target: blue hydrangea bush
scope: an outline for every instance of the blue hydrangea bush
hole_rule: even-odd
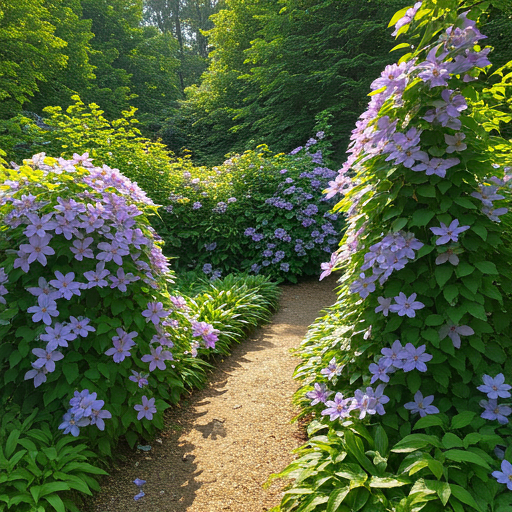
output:
[[[397,36],[407,32],[410,42],[396,46],[410,50],[395,65],[389,65],[373,83],[370,103],[353,132],[348,158],[327,193],[344,195],[337,207],[345,213],[348,227],[341,246],[323,266],[322,278],[335,269],[343,269],[338,300],[326,317],[315,322],[302,347],[302,361],[295,374],[305,382],[296,399],[316,418],[309,426],[310,442],[299,451],[300,457],[280,475],[295,478],[295,484],[286,493],[278,510],[315,511],[405,511],[504,512],[512,509],[512,449],[511,440],[512,338],[510,334],[512,285],[509,206],[512,171],[512,142],[499,137],[500,123],[510,121],[511,64],[494,72],[490,71],[492,55],[478,26],[488,7],[487,3],[450,0],[425,0],[400,11],[391,22]]]
[[[133,445],[141,434],[147,435],[163,427],[163,411],[177,401],[186,384],[195,379],[204,365],[194,356],[214,348],[220,331],[191,311],[186,299],[172,291],[174,279],[161,249],[161,242],[148,222],[156,207],[141,189],[115,169],[94,166],[86,154],[69,160],[48,158],[43,152],[13,169],[0,167],[0,365],[3,369],[0,408],[4,409],[12,403],[20,404],[22,416],[39,407],[59,420],[56,427],[66,434],[85,435],[101,453],[110,454],[112,442],[122,435]]]
[[[184,167],[181,181],[176,181],[177,167],[173,168],[173,187],[176,192],[169,197],[169,203],[161,213],[161,222],[154,225],[165,240],[167,255],[177,257],[176,266],[179,270],[202,269],[205,275],[214,279],[228,272],[243,271],[294,281],[301,275],[313,275],[322,261],[339,244],[342,221],[338,214],[330,213],[335,201],[321,194],[336,175],[324,162],[323,153],[329,149],[321,129],[306,144],[295,149],[288,155],[269,156],[267,147],[261,146],[256,150],[232,156],[221,165],[211,169]]]

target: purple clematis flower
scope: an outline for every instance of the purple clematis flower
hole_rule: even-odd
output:
[[[129,381],[130,380],[136,383],[137,383],[139,388],[143,388],[143,387],[148,385],[147,375],[143,374],[144,373],[139,373],[133,370],[131,370],[131,371],[133,375],[129,377]]]
[[[160,323],[160,319],[167,316],[171,313],[163,309],[163,304],[160,302],[151,302],[147,304],[147,309],[142,312],[142,316],[146,317],[146,322],[152,321],[154,325],[158,325]]]
[[[306,393],[306,397],[312,400],[310,405],[313,406],[319,403],[325,403],[327,399],[334,391],[329,391],[324,383],[315,383],[313,390]]]
[[[455,266],[459,264],[459,259],[453,248],[448,248],[446,251],[438,255],[435,261],[436,265],[439,265],[448,262]]]
[[[49,284],[55,287],[60,293],[60,297],[70,300],[73,295],[81,295],[80,289],[81,287],[81,283],[75,282],[73,281],[75,276],[74,272],[68,272],[65,276],[59,271],[55,271],[56,279],[49,282]]]
[[[388,316],[391,303],[393,299],[391,298],[378,297],[377,299],[379,303],[379,305],[375,310],[376,313],[382,311],[383,314],[386,318]]]
[[[132,482],[139,487],[143,486],[146,482],[147,481],[137,478]]]
[[[386,366],[391,366],[395,368],[402,369],[404,364],[401,354],[404,349],[399,340],[395,340],[391,348],[384,348],[380,350],[383,356],[379,361],[379,364]]]
[[[89,332],[94,332],[97,330],[89,324],[90,320],[89,318],[79,317],[77,318],[73,316],[70,316],[70,324],[69,326],[74,334],[77,336],[86,337]]]
[[[344,418],[349,416],[350,412],[353,408],[351,404],[353,398],[344,399],[342,393],[338,392],[335,396],[334,400],[324,402],[327,408],[321,412],[322,416],[329,415],[331,422],[338,418]]]
[[[137,419],[140,420],[144,418],[151,420],[153,419],[153,415],[157,412],[155,405],[155,397],[148,400],[145,394],[142,398],[142,404],[138,404],[134,406],[134,410],[138,411]]]
[[[476,388],[481,392],[486,393],[489,399],[496,399],[499,397],[504,398],[508,398],[512,395],[509,391],[512,387],[505,383],[505,379],[504,374],[500,373],[493,378],[488,375],[483,375],[483,380],[484,384]]]
[[[508,406],[502,405],[498,405],[496,399],[491,399],[487,400],[482,400],[478,403],[485,409],[481,416],[482,418],[490,420],[498,420],[499,423],[503,425],[508,423],[509,421],[507,417],[512,413],[512,409]]]
[[[63,354],[57,351],[49,350],[48,347],[46,349],[38,348],[34,348],[31,352],[39,358],[36,361],[32,363],[33,368],[39,369],[44,367],[48,373],[55,371],[55,362],[60,360],[64,358]]]
[[[506,484],[508,489],[512,491],[512,465],[508,460],[503,460],[501,464],[501,471],[494,471],[492,474],[493,477],[497,479],[498,483]]]
[[[48,373],[47,369],[44,367],[40,368],[36,368],[32,367],[35,369],[29,370],[29,371],[25,373],[24,380],[33,379],[34,379],[34,385],[36,388],[47,380],[46,374]]]
[[[24,232],[25,236],[30,237],[36,235],[42,238],[48,234],[45,232],[54,230],[57,226],[56,222],[51,220],[53,213],[47,214],[42,216],[41,218],[37,215],[33,213],[27,213],[26,215],[29,220],[31,224],[26,228]]]
[[[404,407],[409,410],[413,413],[419,413],[421,418],[429,414],[435,414],[439,413],[439,409],[435,406],[431,405],[434,399],[434,395],[431,395],[424,398],[421,392],[418,390],[414,396],[414,402],[405,403]]]
[[[364,273],[360,273],[360,278],[355,281],[350,285],[350,289],[351,293],[358,293],[364,299],[369,296],[371,292],[375,291],[375,285],[374,283],[378,277],[373,275],[366,278]]]
[[[398,296],[394,297],[396,304],[391,305],[389,309],[392,312],[396,312],[400,316],[406,315],[411,318],[415,317],[416,313],[414,312],[425,307],[425,305],[419,301],[415,301],[417,294],[413,293],[409,298],[401,291]]]
[[[54,350],[59,346],[64,347],[68,347],[68,342],[77,338],[76,334],[71,331],[71,327],[60,323],[56,323],[53,328],[48,326],[45,329],[46,333],[40,335],[41,340],[46,341],[47,345],[46,350]]]
[[[439,336],[440,340],[444,339],[447,335],[451,339],[455,348],[460,348],[461,344],[460,336],[469,336],[474,334],[474,330],[468,326],[464,325],[463,326],[459,326],[450,321],[439,330]]]
[[[29,244],[21,244],[18,256],[21,256],[24,252],[28,257],[27,261],[29,265],[35,261],[39,261],[43,266],[47,266],[47,261],[46,256],[55,254],[54,249],[48,245],[52,237],[49,234],[42,237],[35,235],[29,238]]]
[[[454,219],[448,227],[443,223],[441,222],[441,227],[434,227],[429,229],[434,233],[434,235],[440,236],[440,238],[436,240],[436,245],[442,245],[447,243],[451,241],[454,242],[458,242],[458,236],[463,232],[469,229],[471,226],[464,226],[458,227],[459,223],[459,219]]]
[[[150,363],[149,367],[149,371],[151,372],[158,368],[161,370],[166,370],[165,360],[173,360],[172,353],[164,349],[163,351],[164,347],[160,346],[155,348],[153,347],[150,348],[152,354],[147,354],[142,357],[141,361]]]
[[[426,349],[426,345],[424,344],[417,348],[412,345],[411,343],[407,343],[401,353],[399,353],[399,358],[404,359],[403,370],[404,372],[408,372],[412,370],[416,369],[421,372],[425,372],[427,369],[426,362],[430,361],[433,357],[432,355],[424,353]]]
[[[84,417],[77,419],[75,417],[72,413],[69,412],[63,415],[63,422],[59,425],[58,429],[64,430],[64,434],[71,433],[74,437],[78,436],[80,432],[79,427],[83,427],[90,424],[90,418]]]
[[[327,376],[328,380],[330,380],[335,376],[339,376],[344,366],[345,365],[337,365],[335,357],[333,357],[326,368],[323,369],[319,372],[323,375]]]
[[[51,325],[52,321],[51,316],[55,317],[59,315],[55,301],[50,298],[46,295],[38,295],[38,305],[28,308],[27,311],[29,313],[34,313],[32,317],[32,322],[38,322],[42,320],[46,325]]]

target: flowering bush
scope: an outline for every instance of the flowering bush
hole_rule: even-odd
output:
[[[512,345],[509,333],[512,286],[510,267],[510,180],[512,143],[497,136],[501,121],[511,120],[499,99],[512,78],[503,68],[486,77],[490,48],[483,48],[477,22],[486,5],[454,0],[425,0],[399,12],[392,21],[396,36],[408,31],[416,45],[400,44],[411,49],[397,64],[389,66],[373,84],[370,104],[354,130],[348,159],[329,188],[328,195],[345,194],[338,207],[346,213],[348,227],[341,247],[323,267],[325,276],[335,268],[344,268],[338,301],[327,317],[316,323],[305,340],[297,375],[306,381],[297,399],[318,417],[308,428],[312,437],[298,460],[283,472],[297,478],[297,487],[287,492],[279,510],[464,511],[509,510],[512,505],[510,480],[512,455],[509,405]]]
[[[222,272],[247,271],[268,275],[278,279],[296,280],[297,275],[316,273],[319,263],[338,244],[341,225],[337,215],[329,212],[333,205],[332,199],[322,198],[321,192],[337,174],[323,165],[322,150],[327,146],[321,142],[324,133],[318,131],[316,139],[310,139],[304,147],[297,148],[289,155],[268,156],[265,147],[231,157],[205,177],[203,169],[185,169],[182,184],[175,184],[175,189],[183,192],[171,195],[171,202],[162,215],[162,225],[157,224],[156,228],[166,241],[169,255],[178,257],[177,265],[181,270],[199,266],[208,277],[217,278]]]
[[[1,405],[12,402],[22,405],[22,413],[27,413],[41,403],[50,414],[59,415],[65,402],[68,409],[58,426],[64,433],[85,434],[97,443],[102,453],[110,454],[111,441],[124,433],[133,445],[138,435],[163,426],[163,412],[169,405],[164,400],[176,402],[184,385],[182,370],[198,349],[214,347],[219,331],[190,313],[184,297],[168,295],[174,279],[147,217],[156,208],[142,190],[114,169],[94,167],[86,155],[67,160],[47,158],[39,153],[15,170],[0,168],[1,183],[0,310],[1,365],[4,369]]]

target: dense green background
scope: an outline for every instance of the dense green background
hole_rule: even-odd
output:
[[[370,82],[376,78],[385,65],[397,59],[399,52],[390,55],[389,51],[394,44],[386,25],[394,12],[413,2],[405,0],[151,0],[4,0],[0,9],[0,135],[20,139],[23,126],[9,120],[24,111],[42,115],[45,106],[70,106],[72,94],[77,93],[85,103],[97,102],[109,120],[119,118],[131,106],[136,107],[143,133],[155,140],[159,138],[178,155],[187,147],[196,162],[214,165],[221,162],[227,153],[244,151],[264,142],[273,151],[289,151],[310,136],[317,115],[325,111],[333,114],[332,141],[338,155],[342,155],[357,115],[365,108]],[[486,43],[497,47],[492,60],[498,66],[506,62],[512,50],[512,8],[502,2],[507,11],[493,10],[483,31],[490,36]]]

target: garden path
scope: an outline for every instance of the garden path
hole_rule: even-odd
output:
[[[279,503],[285,481],[276,481],[267,490],[261,487],[270,475],[280,471],[293,459],[292,450],[305,442],[303,428],[289,420],[297,413],[290,401],[299,384],[291,378],[298,360],[289,351],[298,346],[308,327],[323,309],[334,303],[336,281],[331,277],[320,282],[314,279],[294,285],[283,285],[279,311],[273,317],[271,323],[258,329],[249,339],[234,347],[231,356],[218,361],[206,388],[195,392],[166,416],[166,430],[152,443],[150,452],[139,450],[107,478],[91,509],[97,512],[264,512]],[[145,496],[138,501],[133,500],[139,489],[132,483],[136,477],[147,481],[144,487]]]

